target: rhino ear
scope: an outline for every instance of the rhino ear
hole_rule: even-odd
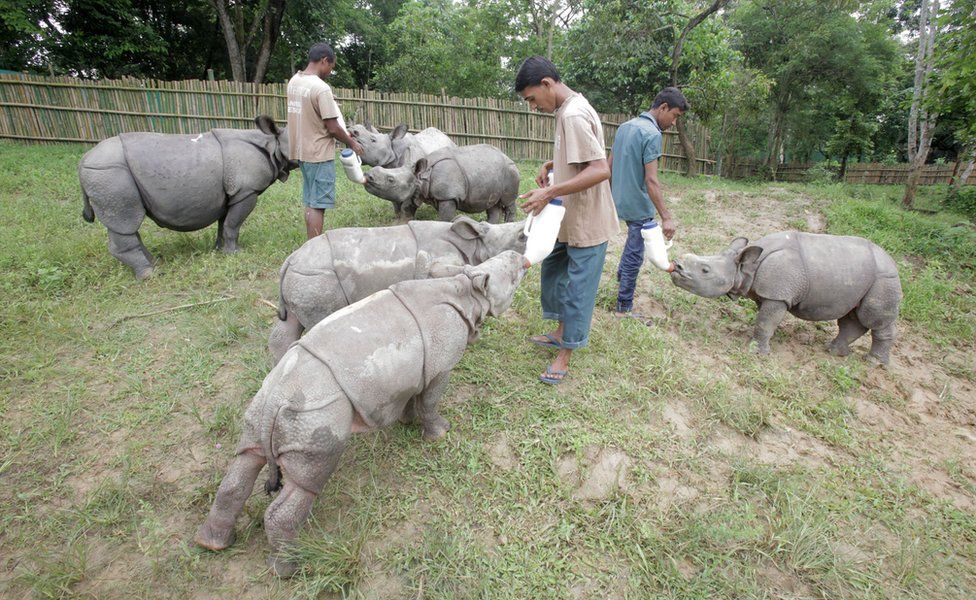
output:
[[[255,118],[255,123],[258,129],[267,135],[271,135],[277,137],[280,133],[273,119],[267,115],[260,115]]]
[[[365,128],[372,133],[379,133],[372,124],[370,120],[366,119],[363,124],[364,124]]]
[[[401,124],[396,126],[390,134],[391,140],[395,140],[401,138],[406,134],[408,129],[406,124]]]
[[[737,262],[739,266],[739,270],[745,274],[753,276],[758,268],[759,260],[763,250],[760,246],[746,246],[738,255]]]
[[[414,168],[414,175],[419,176],[422,172],[426,170],[428,165],[428,161],[427,158],[421,158],[415,163]]]
[[[481,224],[466,216],[459,216],[453,221],[450,230],[465,240],[474,240],[483,236],[484,234]]]
[[[737,257],[748,244],[748,239],[744,237],[737,237],[731,242],[729,246],[724,252],[729,253]]]

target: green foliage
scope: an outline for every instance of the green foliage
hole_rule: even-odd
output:
[[[969,148],[976,148],[976,28],[973,23],[976,18],[976,0],[952,0],[943,10],[940,20],[940,24],[944,30],[939,36],[936,46],[939,84],[939,92],[935,100],[938,109],[945,113],[955,112],[957,125],[955,134],[958,141]]]
[[[807,182],[813,185],[828,185],[836,182],[837,178],[836,174],[833,169],[829,168],[824,162],[815,164],[807,170],[805,174]]]
[[[973,221],[976,221],[976,186],[962,186],[958,188],[951,188],[946,196],[943,204],[946,209],[964,215]]]

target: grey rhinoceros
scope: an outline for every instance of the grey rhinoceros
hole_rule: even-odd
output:
[[[755,330],[750,344],[760,355],[770,352],[769,340],[787,311],[800,319],[811,321],[837,320],[839,332],[829,347],[832,354],[844,356],[850,353],[850,344],[868,331],[872,330],[872,343],[868,359],[887,366],[890,350],[896,337],[896,324],[902,293],[897,267],[893,260],[880,246],[860,237],[824,235],[791,231],[770,234],[750,244],[746,238],[736,238],[726,250],[717,255],[699,257],[689,253],[675,261],[671,279],[676,286],[704,297],[746,297],[755,301],[759,307]]]
[[[363,124],[356,124],[349,127],[349,134],[360,143],[364,150],[362,161],[365,165],[391,168],[414,165],[416,161],[436,150],[447,147],[456,147],[449,137],[437,128],[429,127],[415,134],[409,133],[406,123],[398,125],[388,134],[381,133],[367,121]]]
[[[90,223],[96,218],[108,229],[110,253],[132,269],[138,280],[152,275],[154,260],[142,242],[138,230],[146,215],[161,227],[181,231],[194,231],[218,222],[216,246],[229,253],[237,252],[239,229],[256,204],[258,196],[276,180],[284,181],[299,163],[289,160],[287,130],[279,130],[269,116],[256,117],[257,130],[216,129],[196,135],[145,133],[124,133],[104,140],[83,156],[78,168],[84,202],[83,218]]]
[[[469,213],[487,212],[489,223],[499,223],[503,212],[508,223],[514,220],[520,175],[515,163],[496,147],[485,144],[442,148],[417,161],[413,166],[406,165],[395,168],[374,167],[365,174],[365,187],[368,192],[392,202],[397,217],[410,219],[424,202],[437,207],[439,219],[446,221],[453,219],[457,210]]]
[[[276,363],[288,348],[303,332],[341,308],[401,281],[440,276],[451,272],[450,267],[479,264],[507,250],[524,252],[526,240],[521,223],[497,224],[480,223],[463,216],[450,223],[435,221],[412,221],[407,224],[389,227],[333,229],[308,241],[286,259],[280,270],[279,318],[269,337],[269,349]]]
[[[273,549],[268,562],[278,576],[290,576],[298,567],[289,554],[318,494],[335,469],[352,434],[419,419],[424,440],[443,437],[450,425],[436,410],[452,371],[468,344],[476,340],[485,317],[501,315],[512,303],[513,295],[525,272],[521,255],[507,251],[478,266],[466,266],[461,274],[451,277],[397,283],[335,313],[311,329],[306,336],[290,348],[279,364],[268,375],[246,410],[241,439],[208,516],[196,534],[195,542],[206,549],[221,550],[233,544],[235,523],[265,463],[271,470],[265,488],[269,493],[285,486],[264,513],[264,530]]]

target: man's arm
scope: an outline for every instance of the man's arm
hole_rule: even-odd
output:
[[[610,170],[607,159],[600,159],[581,164],[585,165],[575,176],[568,180],[559,184],[533,190],[519,197],[526,200],[520,207],[526,212],[537,213],[543,209],[549,201],[557,197],[563,197],[592,187],[610,178]]]
[[[364,150],[360,144],[348,134],[348,132],[339,123],[338,118],[328,118],[323,121],[327,129],[334,138],[344,143],[358,155],[362,155]]]
[[[658,164],[659,160],[656,159],[644,165],[644,179],[650,198],[656,209],[661,221],[663,233],[666,239],[671,239],[675,233],[676,227],[671,214],[665,204],[661,187],[658,177]]]
[[[536,184],[541,188],[549,186],[548,177],[549,172],[553,169],[553,161],[549,160],[544,163],[541,167],[536,179]]]

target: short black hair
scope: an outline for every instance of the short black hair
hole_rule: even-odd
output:
[[[685,97],[679,89],[675,87],[667,87],[657,94],[653,100],[651,108],[654,109],[665,103],[671,108],[678,108],[684,112],[690,110],[690,105]]]
[[[549,77],[557,82],[560,81],[560,76],[554,64],[546,58],[541,56],[531,56],[523,61],[518,70],[515,80],[515,90],[517,93],[522,91],[527,87],[541,84],[543,78]]]
[[[308,62],[320,62],[323,58],[328,60],[328,62],[333,63],[335,62],[335,54],[333,48],[327,43],[322,42],[314,44],[309,50],[308,55]]]

